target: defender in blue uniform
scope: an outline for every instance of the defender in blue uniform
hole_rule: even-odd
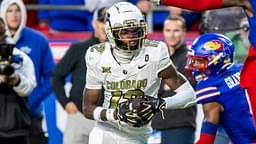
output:
[[[202,103],[205,115],[205,119],[202,126],[200,138],[197,144],[213,144],[216,133],[220,124],[225,129],[233,144],[248,144],[256,142],[256,130],[254,126],[253,120],[244,90],[240,86],[240,71],[243,65],[233,64],[234,46],[230,40],[223,35],[215,33],[208,33],[203,35],[202,35],[193,42],[192,46],[187,55],[188,59],[187,68],[191,71],[193,76],[198,82],[196,89],[197,103]]]
[[[250,104],[252,109],[252,113],[254,118],[254,122],[256,125],[256,71],[254,67],[255,67],[256,63],[256,0],[197,0],[195,3],[195,0],[150,0],[153,2],[157,4],[165,5],[174,6],[178,7],[195,11],[202,11],[212,9],[229,7],[236,6],[243,7],[244,11],[248,18],[250,30],[249,35],[250,45],[248,51],[248,55],[244,63],[243,70],[242,68],[240,79],[240,87],[245,88],[248,94],[248,100],[250,100]]]

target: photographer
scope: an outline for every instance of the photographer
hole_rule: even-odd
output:
[[[30,58],[24,53],[17,49],[12,45],[5,42],[5,26],[3,21],[0,17],[0,144],[17,144],[15,143],[23,144],[28,144],[28,139],[27,137],[29,133],[30,125],[30,118],[28,108],[27,100],[26,96],[28,96],[36,85],[35,79],[34,68],[33,64]]]
[[[236,47],[235,50],[235,57],[234,61],[237,63],[244,63],[244,61],[246,57],[250,42],[249,41],[248,37],[250,26],[249,28],[249,23],[246,16],[240,19],[240,22],[239,29],[225,33],[226,36],[229,37]]]

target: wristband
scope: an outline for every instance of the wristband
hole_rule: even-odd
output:
[[[112,121],[116,120],[114,116],[115,109],[107,109],[106,112],[106,117],[108,121]]]
[[[101,112],[105,109],[103,107],[99,107],[99,106],[95,108],[93,114],[94,121],[95,120],[101,122],[103,122],[103,120],[101,120]]]
[[[195,143],[198,144],[214,144],[215,136],[216,138],[216,133],[218,129],[218,125],[216,124],[214,124],[210,122],[204,121],[206,122],[203,122],[201,130],[200,139]]]

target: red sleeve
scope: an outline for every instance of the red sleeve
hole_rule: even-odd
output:
[[[203,122],[201,130],[200,138],[196,144],[214,144],[214,142],[218,128],[218,125],[216,124],[214,124],[210,122],[204,121],[206,122]]]
[[[196,143],[197,144],[214,144],[215,136],[215,135],[206,134],[202,134],[201,133],[200,138]]]
[[[223,1],[225,0],[159,0],[161,1],[160,4],[163,5],[167,5],[174,6],[186,9],[197,11],[201,11],[211,9],[222,8],[223,6]]]

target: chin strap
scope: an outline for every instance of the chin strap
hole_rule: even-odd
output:
[[[130,52],[132,53],[125,52],[121,50],[115,49],[113,49],[113,54],[115,58],[119,63],[124,64],[130,63],[132,59],[135,55],[135,52]]]

